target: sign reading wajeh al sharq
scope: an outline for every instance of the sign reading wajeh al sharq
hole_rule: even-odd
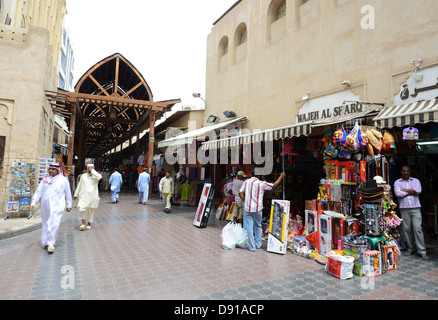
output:
[[[349,90],[344,91],[314,98],[306,101],[300,110],[296,118],[296,123],[301,123],[311,121],[316,121],[336,117],[357,113],[365,111],[363,106],[360,102],[360,97]]]

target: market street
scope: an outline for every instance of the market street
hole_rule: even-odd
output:
[[[438,300],[438,256],[430,251],[430,261],[424,261],[416,256],[400,256],[398,268],[370,281],[356,276],[352,279],[342,281],[324,272],[324,267],[316,262],[289,253],[285,256],[266,252],[265,245],[254,253],[241,249],[226,251],[221,248],[221,231],[226,222],[211,220],[207,228],[199,229],[193,226],[194,208],[173,207],[170,215],[162,212],[162,202],[152,198],[146,206],[139,204],[137,193],[122,192],[119,204],[112,204],[109,193],[101,194],[100,207],[96,210],[95,221],[90,231],[78,231],[76,202],[71,213],[65,214],[58,234],[55,254],[49,255],[40,245],[40,229],[0,241],[0,299],[37,299],[64,299],[69,300],[84,299],[180,299],[185,300],[208,299],[269,299],[344,300],[389,299]]]

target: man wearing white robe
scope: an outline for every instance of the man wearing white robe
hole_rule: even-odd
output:
[[[139,175],[139,176],[136,184],[139,192],[139,203],[141,203],[145,206],[148,200],[149,191],[150,179],[150,175],[145,171]]]
[[[80,198],[77,206],[79,211],[79,220],[81,220],[82,224],[79,229],[80,231],[87,230],[91,230],[91,224],[94,220],[94,213],[100,201],[98,187],[99,181],[102,177],[94,168],[94,164],[87,164],[87,173],[83,174],[77,187],[74,196],[74,200]],[[89,223],[85,222],[87,217],[88,222]]]
[[[105,191],[108,190],[109,186],[109,179],[110,175],[108,169],[104,169],[106,170],[102,173],[102,187]]]
[[[41,182],[32,198],[30,209],[32,212],[34,209],[36,204],[41,200],[41,207],[42,229],[41,242],[43,247],[48,249],[49,254],[53,253],[56,241],[56,237],[64,211],[70,212],[72,207],[72,197],[69,182],[61,173],[61,168],[59,164],[53,164],[49,166],[49,173]]]
[[[119,194],[121,187],[123,183],[123,179],[121,174],[116,170],[118,169],[114,169],[114,170],[110,177],[109,181],[111,192],[113,204],[118,203],[119,198]]]

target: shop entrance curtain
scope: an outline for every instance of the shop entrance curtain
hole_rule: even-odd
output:
[[[420,101],[408,104],[389,107],[384,109],[373,119],[376,127],[381,129],[385,128],[400,127],[418,124],[424,124],[430,122],[438,122],[438,99],[433,99],[435,100]]]

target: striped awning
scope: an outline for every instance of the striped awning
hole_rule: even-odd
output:
[[[400,127],[417,124],[424,124],[430,122],[438,122],[438,99],[433,99],[435,100],[420,101],[403,105],[399,105],[386,108],[381,111],[376,118],[373,119],[376,127],[381,128],[385,128]]]
[[[248,134],[217,140],[204,142],[201,147],[202,150],[212,150],[216,149],[232,147],[236,146],[243,145],[265,141],[271,141],[281,139],[303,136],[308,136],[311,132],[311,126],[312,122],[306,122],[288,126],[258,131]]]

